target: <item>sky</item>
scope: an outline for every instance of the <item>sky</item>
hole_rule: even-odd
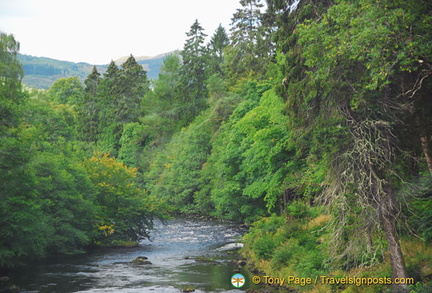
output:
[[[135,56],[154,56],[159,54],[182,49],[186,39],[186,33],[197,18],[207,35],[212,36],[220,23],[229,32],[232,15],[240,7],[239,0],[0,0],[0,31],[9,34],[13,34],[20,45],[20,53],[35,56],[75,62],[86,62],[92,64],[107,64],[111,61],[131,54]]]

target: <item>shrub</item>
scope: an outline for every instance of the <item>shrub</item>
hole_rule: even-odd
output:
[[[271,260],[271,264],[273,268],[279,269],[283,267],[284,266],[288,266],[292,260],[294,254],[298,253],[298,241],[295,239],[289,239],[288,241],[281,246],[278,247],[275,251]]]
[[[302,219],[303,218],[311,217],[311,213],[310,208],[308,205],[301,201],[295,201],[286,207],[290,215],[296,218]]]
[[[269,260],[272,256],[274,251],[278,246],[280,243],[279,239],[275,238],[268,234],[267,234],[262,237],[255,240],[253,244],[253,252],[259,257],[265,260]]]

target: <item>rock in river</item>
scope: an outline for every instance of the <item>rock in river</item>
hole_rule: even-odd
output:
[[[130,263],[142,265],[148,264],[152,264],[149,260],[148,262],[148,258],[144,256],[140,256],[138,257]]]

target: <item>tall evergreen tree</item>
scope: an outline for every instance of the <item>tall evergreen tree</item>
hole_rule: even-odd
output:
[[[117,120],[123,123],[136,122],[140,114],[140,107],[141,101],[146,93],[148,92],[150,83],[149,82],[146,72],[141,65],[136,62],[135,58],[131,55],[123,65],[120,71],[121,85],[121,94],[117,101]]]
[[[229,45],[229,38],[224,27],[220,24],[219,26],[210,40],[208,45],[210,57],[210,70],[212,74],[217,73],[222,75],[222,71],[221,67],[223,63],[224,59],[224,51],[225,47]]]
[[[141,114],[141,104],[144,97],[149,90],[149,82],[146,72],[141,65],[136,62],[135,58],[131,55],[124,64],[119,68],[112,60],[109,66],[106,73],[99,83],[98,90],[97,107],[99,111],[99,127],[100,133],[98,143],[100,150],[111,153],[112,155],[116,156],[120,147],[119,141],[123,132],[123,125],[132,122],[137,122]]]
[[[185,122],[190,122],[199,112],[205,108],[207,96],[207,91],[205,83],[207,76],[207,49],[203,44],[207,35],[203,32],[205,31],[196,19],[189,32],[186,34],[188,38],[185,43],[184,48],[181,54],[182,55],[183,65],[181,69],[181,75],[180,92],[184,100],[183,118]]]
[[[229,75],[235,79],[246,73],[253,73],[264,76],[267,69],[269,58],[274,51],[274,47],[271,41],[271,37],[269,33],[269,28],[265,27],[262,22],[263,15],[261,10],[264,6],[260,0],[240,0],[242,8],[237,10],[232,19],[231,28],[231,44],[227,51],[227,70]]]
[[[246,42],[250,44],[255,44],[259,34],[259,28],[261,25],[261,19],[262,15],[261,10],[264,6],[261,2],[261,0],[241,0],[240,3],[243,7],[239,9],[234,14],[232,18],[231,38],[234,46],[245,43]]]
[[[181,97],[176,91],[176,89],[179,85],[180,79],[181,62],[179,54],[175,53],[176,54],[171,54],[165,57],[158,76],[158,79],[154,81],[154,85],[153,90],[148,92],[143,103],[143,110],[146,115],[157,113],[160,116],[167,120],[165,126],[168,124],[177,124],[181,117],[180,109],[184,103]]]
[[[84,100],[82,104],[78,106],[81,108],[80,122],[82,124],[80,128],[81,133],[81,137],[86,141],[95,142],[98,134],[100,130],[99,123],[99,116],[98,93],[98,88],[101,78],[96,66],[94,66],[91,74],[89,74],[84,82],[85,86]]]
[[[8,127],[13,126],[17,126],[19,121],[19,115],[16,115],[17,107],[22,101],[24,97],[23,93],[21,91],[21,81],[23,77],[23,71],[21,66],[18,61],[17,56],[21,45],[14,39],[13,35],[9,35],[5,33],[0,32],[0,95],[0,127],[4,126]]]
[[[100,80],[100,74],[97,69],[94,65],[91,74],[88,75],[86,80],[84,81],[85,87],[85,91],[89,93],[93,96],[96,96],[97,90]]]
[[[100,120],[104,123],[108,123],[110,122],[105,120],[113,120],[114,118],[116,108],[115,101],[119,98],[121,90],[121,79],[120,70],[113,60],[111,61],[108,67],[106,72],[103,77],[100,81],[98,85],[98,105],[100,112]],[[104,125],[100,125],[103,127]]]

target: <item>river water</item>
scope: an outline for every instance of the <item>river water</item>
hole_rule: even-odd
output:
[[[156,230],[152,233],[152,241],[145,240],[138,247],[130,248],[104,249],[88,254],[70,257],[62,257],[54,260],[46,261],[12,272],[8,281],[0,283],[0,292],[118,292],[122,293],[131,292],[180,292],[187,287],[193,287],[197,293],[202,292],[243,292],[250,288],[254,288],[254,284],[249,284],[250,274],[239,267],[231,261],[233,257],[228,251],[238,242],[245,231],[240,228],[235,224],[210,220],[201,220],[182,218],[171,220],[165,225],[159,222],[155,223]],[[232,275],[239,272],[246,276],[246,284],[240,289],[234,288],[230,281]],[[143,265],[129,263],[140,256],[145,256],[153,264]],[[207,262],[197,261],[196,257],[203,257],[210,258],[217,262]]]

